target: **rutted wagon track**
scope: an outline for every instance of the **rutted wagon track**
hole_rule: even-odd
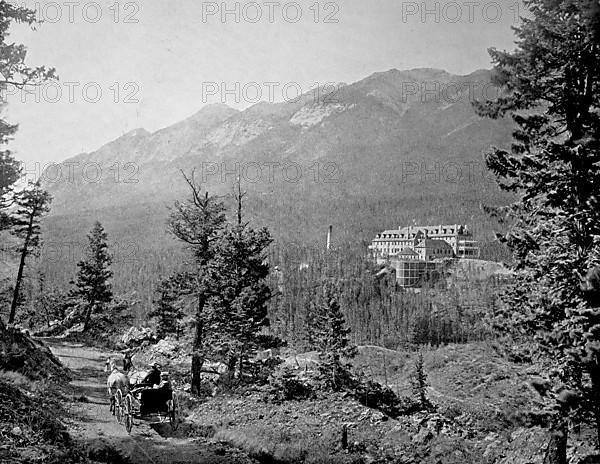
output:
[[[192,438],[184,437],[184,431],[190,429],[184,425],[179,433],[171,434],[169,424],[152,425],[136,419],[132,433],[128,434],[109,412],[109,403],[106,391],[106,375],[103,371],[105,360],[111,354],[98,349],[50,338],[44,340],[61,362],[73,372],[74,379],[71,383],[73,397],[78,400],[72,404],[73,418],[69,425],[72,435],[86,445],[90,457],[98,461],[119,464],[154,464],[193,463],[214,464],[218,463],[247,464],[255,462],[240,451],[212,441],[208,438]]]

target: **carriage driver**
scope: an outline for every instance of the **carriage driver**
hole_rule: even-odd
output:
[[[168,372],[160,372],[160,381],[152,387],[143,387],[140,391],[140,414],[144,415],[156,408],[163,409],[166,405],[167,401],[171,399],[172,391]]]
[[[154,386],[154,388],[161,389],[167,391],[171,391],[171,383],[169,377],[169,373],[167,372],[161,372],[160,375],[160,382],[159,384]]]
[[[160,365],[156,362],[151,365],[151,369],[148,373],[144,378],[141,383],[147,385],[152,386],[160,384],[161,380],[161,376]]]
[[[154,388],[156,391],[156,399],[157,403],[163,405],[161,406],[166,406],[167,401],[171,399],[172,395],[172,389],[170,380],[168,372],[161,372],[160,376],[161,378],[159,385],[155,385]]]

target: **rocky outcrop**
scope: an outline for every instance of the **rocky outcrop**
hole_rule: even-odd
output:
[[[129,347],[133,347],[140,346],[145,342],[151,343],[156,342],[157,338],[154,332],[150,328],[146,327],[130,327],[124,335],[122,336],[120,341],[122,345]]]

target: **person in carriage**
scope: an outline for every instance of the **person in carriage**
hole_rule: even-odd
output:
[[[161,365],[156,362],[151,365],[151,369],[142,380],[141,385],[148,387],[152,387],[156,385],[160,384],[161,379],[160,375],[161,373],[160,369]]]
[[[167,410],[167,402],[172,398],[172,386],[167,372],[161,372],[159,363],[154,363],[151,369],[139,385],[131,393],[139,394],[140,408],[140,415],[145,415],[154,412]]]

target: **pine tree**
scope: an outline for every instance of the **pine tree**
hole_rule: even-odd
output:
[[[350,379],[349,365],[344,361],[357,355],[357,347],[352,344],[349,335],[351,330],[346,325],[345,319],[338,302],[339,298],[335,283],[328,282],[323,285],[321,300],[317,308],[317,331],[315,337],[319,351],[320,368],[325,380],[326,384],[334,390],[338,390],[348,383]]]
[[[9,2],[1,1],[0,6],[0,47],[2,59],[0,59],[0,92],[5,92],[8,87],[19,89],[25,91],[33,86],[39,85],[47,80],[55,79],[55,70],[46,68],[42,66],[34,68],[29,67],[26,63],[27,51],[24,45],[8,41],[10,27],[13,23],[26,24],[33,28],[39,23],[35,10]],[[10,224],[7,210],[13,203],[14,199],[12,195],[15,183],[20,179],[22,170],[20,163],[16,161],[9,150],[0,150],[0,230],[7,228]],[[11,124],[0,117],[0,145],[6,144],[17,129],[17,125]],[[0,109],[4,106],[0,103]]]
[[[194,294],[197,300],[195,320],[196,324],[192,353],[192,376],[191,389],[193,394],[199,394],[201,387],[201,372],[204,361],[206,304],[212,294],[220,288],[220,276],[213,271],[217,242],[225,225],[226,219],[224,214],[225,206],[218,198],[202,191],[202,187],[196,181],[192,170],[191,175],[182,174],[191,191],[191,197],[184,202],[177,201],[172,209],[168,224],[170,233],[184,243],[190,250],[194,258],[194,268],[186,282],[187,289]]]
[[[320,327],[320,321],[318,317],[319,313],[318,303],[316,300],[317,295],[311,294],[304,299],[303,318],[304,331],[302,340],[306,345],[306,350],[310,351],[316,349],[318,342],[317,337]]]
[[[11,196],[15,184],[21,176],[21,172],[22,170],[19,162],[14,159],[9,150],[2,150],[0,153],[0,230],[7,229],[10,225],[10,218],[7,212],[8,209],[12,204],[14,200]],[[4,143],[2,140],[2,129],[0,129],[0,143]],[[4,132],[9,133],[10,131],[5,129]]]
[[[157,334],[159,338],[163,338],[170,334],[176,334],[178,331],[178,325],[184,314],[181,305],[181,296],[186,292],[186,288],[187,277],[180,274],[175,274],[159,282],[157,293],[157,297],[154,310],[148,315],[157,320]]]
[[[600,18],[597,2],[582,0],[528,0],[526,4],[530,13],[516,30],[517,49],[512,52],[489,50],[495,65],[495,80],[505,91],[498,100],[476,104],[480,115],[495,117],[510,114],[517,125],[511,150],[493,149],[486,157],[487,166],[494,172],[502,189],[517,194],[518,200],[508,207],[489,211],[510,224],[509,232],[500,238],[511,248],[516,261],[518,283],[505,300],[507,309],[499,314],[498,324],[508,329],[516,328],[533,336],[539,349],[558,362],[553,377],[581,394],[586,400],[580,402],[580,408],[595,415],[597,434],[600,443],[600,313],[599,304],[586,301],[577,276],[584,275],[600,262],[600,211],[598,199],[600,179]],[[561,407],[555,434],[566,442],[566,409]],[[565,446],[552,445],[548,448],[561,449],[552,462],[566,462]]]
[[[235,223],[224,230],[218,242],[215,263],[211,270],[213,275],[212,282],[218,282],[218,292],[213,292],[208,305],[207,324],[210,328],[213,344],[220,353],[226,357],[230,376],[234,373],[235,367],[239,365],[239,374],[241,378],[244,363],[255,351],[261,329],[269,324],[267,308],[267,303],[271,297],[271,291],[267,281],[269,274],[269,265],[266,259],[266,251],[273,240],[266,229],[254,230],[243,219],[243,200],[245,195],[238,180],[237,190],[234,195],[237,205],[236,218]]]
[[[19,248],[20,258],[19,266],[13,294],[9,319],[9,324],[14,322],[16,311],[22,296],[20,292],[23,279],[26,262],[27,257],[36,252],[39,247],[41,242],[40,235],[41,230],[40,223],[40,218],[50,210],[51,197],[48,192],[42,189],[38,181],[37,183],[30,183],[28,187],[16,194],[16,211],[11,216],[11,233],[23,240],[22,246]]]
[[[112,261],[108,248],[107,241],[107,235],[100,222],[96,222],[88,236],[88,247],[85,258],[78,263],[78,268],[77,279],[71,295],[85,301],[84,331],[88,330],[93,312],[95,312],[99,306],[111,302],[113,297],[110,281],[113,274],[110,268]]]
[[[431,407],[431,403],[427,397],[427,388],[429,385],[424,366],[424,361],[422,352],[420,352],[415,362],[415,368],[411,380],[411,386],[417,401],[422,409],[427,409]]]

